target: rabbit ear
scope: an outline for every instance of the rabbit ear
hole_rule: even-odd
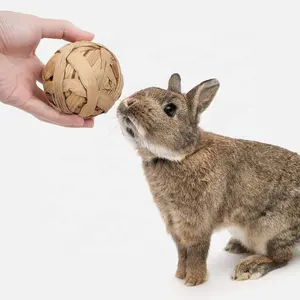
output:
[[[170,77],[168,85],[168,90],[178,93],[181,93],[181,79],[179,74],[177,73],[175,73]]]
[[[186,95],[191,108],[192,120],[199,121],[199,118],[200,114],[204,112],[210,104],[211,102],[214,98],[218,90],[220,85],[218,80],[216,79],[210,79],[201,83],[188,92]]]

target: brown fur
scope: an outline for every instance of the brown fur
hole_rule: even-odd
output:
[[[247,260],[247,269],[243,268],[245,261],[241,262],[234,270],[233,278],[239,280],[262,277],[267,273],[286,264],[292,257],[292,253],[300,237],[300,158],[298,154],[274,145],[222,136],[202,130],[198,126],[201,114],[207,108],[217,92],[220,83],[214,79],[205,81],[186,94],[181,93],[180,77],[177,73],[170,77],[168,90],[157,88],[149,88],[138,92],[126,99],[119,105],[117,113],[123,133],[134,145],[141,157],[145,174],[151,193],[169,232],[173,238],[178,250],[178,268],[176,274],[178,278],[185,279],[186,285],[197,285],[203,283],[207,276],[206,262],[212,233],[219,228],[234,228],[237,233],[230,246],[237,250],[232,252],[238,253],[249,251],[258,255]],[[175,104],[177,108],[174,116],[170,117],[164,110],[168,103]]]

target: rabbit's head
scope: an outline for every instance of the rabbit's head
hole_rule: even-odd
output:
[[[179,74],[174,74],[170,77],[167,90],[154,87],[144,89],[137,92],[122,101],[117,108],[117,114],[123,134],[133,143],[134,147],[138,150],[150,152],[155,157],[170,160],[180,161],[189,154],[193,153],[200,142],[200,131],[198,125],[201,113],[207,108],[213,99],[217,92],[219,87],[219,82],[215,79],[206,80],[195,87],[185,94],[181,92],[181,79]]]

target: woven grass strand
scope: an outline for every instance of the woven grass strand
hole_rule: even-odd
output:
[[[123,78],[118,60],[114,54],[102,45],[91,42],[82,41],[68,44],[64,46],[55,53],[45,66],[42,74],[44,90],[50,105],[59,111],[68,114],[77,114],[85,118],[89,118],[108,112],[121,95],[123,87]]]

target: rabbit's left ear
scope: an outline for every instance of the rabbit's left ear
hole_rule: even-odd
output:
[[[181,93],[181,78],[179,74],[178,73],[174,73],[170,78],[168,84],[168,90],[178,93]]]
[[[198,122],[200,114],[204,112],[210,104],[214,98],[218,90],[220,85],[218,80],[216,79],[210,79],[201,83],[188,92],[186,95],[190,108],[191,120],[194,122]]]

